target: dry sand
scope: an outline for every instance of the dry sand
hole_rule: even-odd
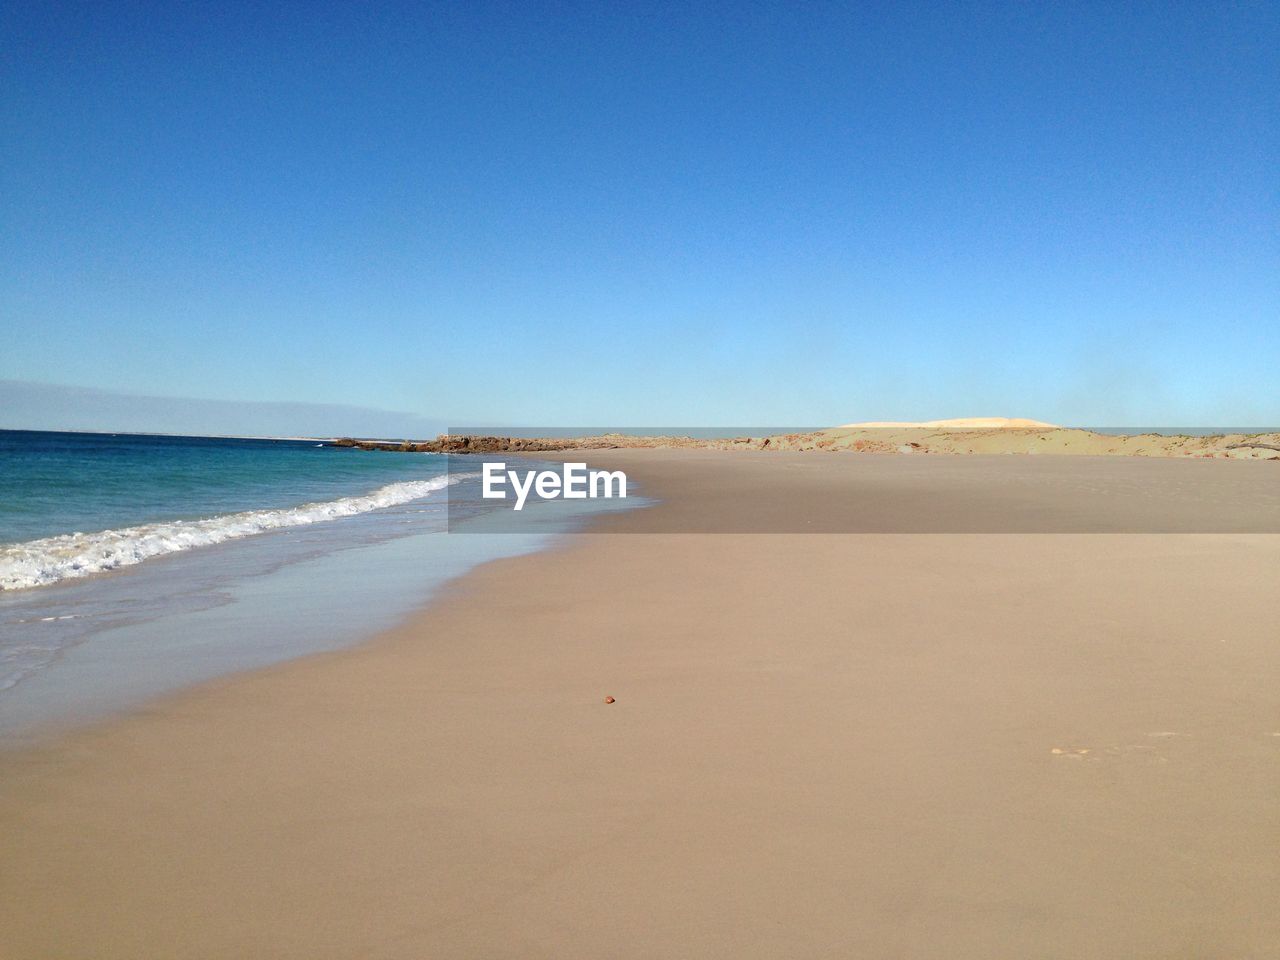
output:
[[[986,454],[1095,456],[1201,459],[1259,459],[1280,460],[1280,433],[1242,434],[1238,433],[1203,436],[1152,434],[1112,435],[1081,429],[1048,426],[1028,427],[1021,421],[1008,421],[1001,425],[969,426],[967,421],[938,421],[933,425],[853,425],[800,435],[771,438],[768,446],[775,449],[934,454]]]
[[[953,482],[913,479],[919,526],[886,475],[868,479],[857,464],[917,459],[646,450],[592,454],[592,462],[622,467],[668,504],[612,518],[553,553],[493,563],[468,576],[406,627],[365,646],[211,684],[44,747],[0,757],[0,957],[520,958],[554,957],[1275,958],[1280,938],[1280,728],[1280,537],[1266,535],[933,533],[939,516],[975,509],[974,491],[952,495]],[[702,529],[790,529],[780,495],[813,531],[848,529],[849,501],[880,496],[906,534],[650,534],[695,518]],[[1045,495],[1047,516],[1071,506],[1083,516],[1125,485],[1112,460],[1089,460]],[[1236,502],[1244,471],[1275,473],[1271,463],[1162,464],[1206,469],[1195,503]],[[998,487],[1007,458],[977,458]]]

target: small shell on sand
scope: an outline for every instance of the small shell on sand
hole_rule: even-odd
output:
[[[603,702],[607,704],[611,704],[615,702],[615,698],[611,696],[606,696]]]

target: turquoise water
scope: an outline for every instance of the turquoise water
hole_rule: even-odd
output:
[[[131,566],[150,559],[275,530],[346,518],[440,494],[449,483],[447,458],[439,455],[368,452],[310,442],[124,435],[67,434],[8,431],[0,439],[0,581],[0,590],[26,589]]]
[[[366,493],[388,483],[434,478],[444,472],[443,458],[427,455],[378,454],[320,445],[316,442],[130,435],[0,431],[0,545],[62,534],[96,531],[153,522],[283,507]]]
[[[191,683],[357,642],[405,618],[447,580],[491,559],[539,550],[598,510],[627,508],[641,501],[558,501],[533,503],[516,526],[492,501],[480,502],[478,459],[424,454],[370,452],[290,441],[0,431],[0,741],[46,727],[94,719]]]

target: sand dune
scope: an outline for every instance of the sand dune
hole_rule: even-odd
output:
[[[970,454],[1023,454],[1241,459],[1280,459],[1280,434],[1227,434],[1204,436],[1144,434],[1140,435],[1111,435],[1075,428],[1019,426],[1020,421],[1010,421],[1005,427],[915,426],[850,426],[834,428],[814,434],[773,438],[768,445],[774,449],[846,451],[873,453]]]

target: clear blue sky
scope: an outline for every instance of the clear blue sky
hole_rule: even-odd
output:
[[[1011,415],[1088,424],[1280,424],[1280,7],[1273,3],[692,4],[6,3],[1,17],[0,377],[142,394],[340,404],[408,411],[457,423],[819,424],[869,418]]]

